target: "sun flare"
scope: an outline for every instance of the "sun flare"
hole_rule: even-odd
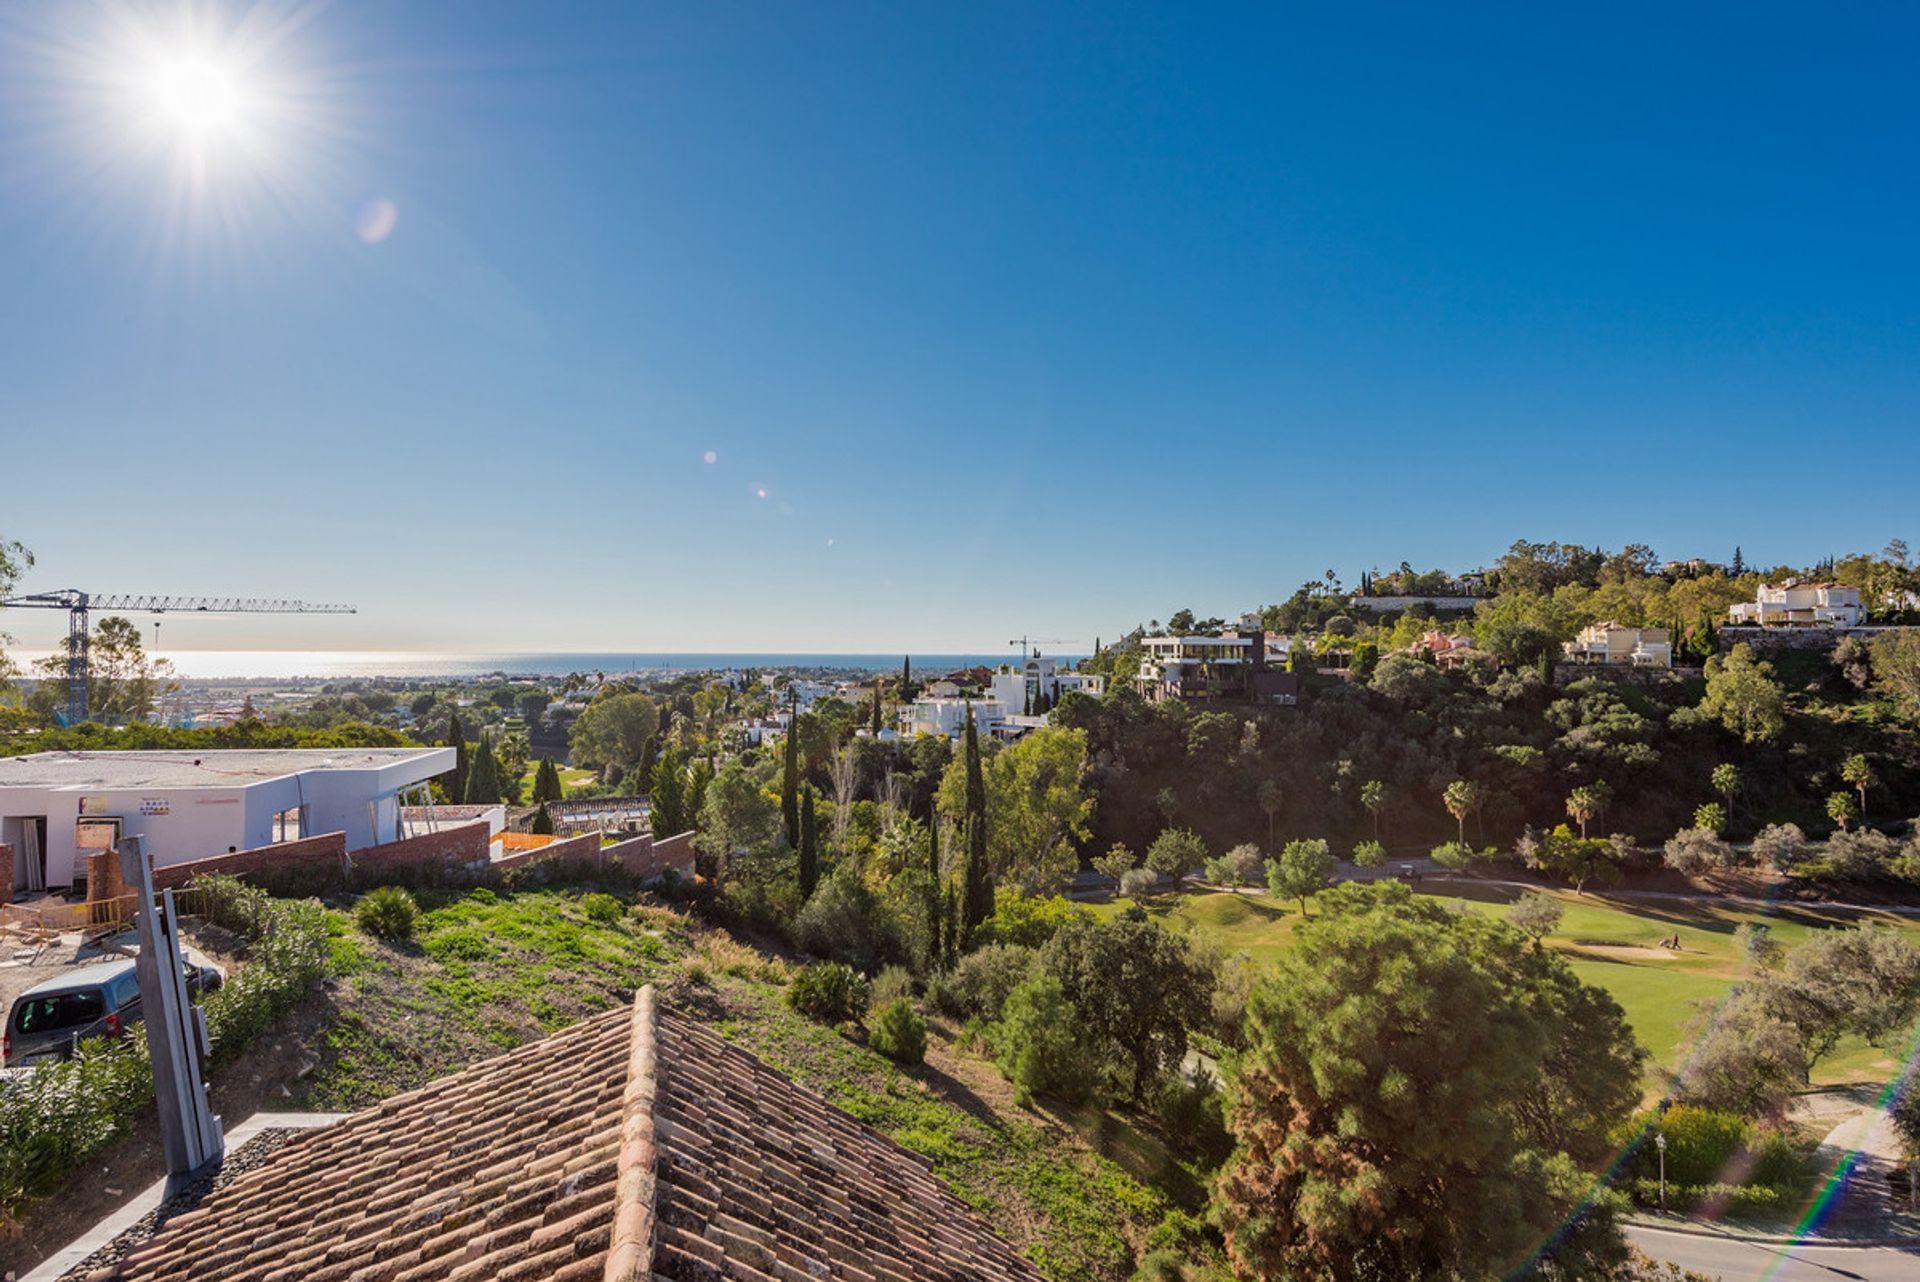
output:
[[[217,134],[235,128],[241,121],[245,100],[242,84],[231,70],[212,57],[197,53],[163,56],[151,72],[148,88],[148,105],[166,125],[193,141],[204,141]]]

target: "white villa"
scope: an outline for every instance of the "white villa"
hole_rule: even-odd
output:
[[[1612,622],[1592,624],[1563,647],[1566,659],[1574,663],[1666,668],[1672,667],[1672,649],[1670,633],[1665,629],[1629,627]]]
[[[1729,622],[1735,625],[1841,627],[1856,627],[1866,620],[1867,614],[1858,589],[1834,583],[1800,583],[1790,581],[1780,585],[1761,585],[1755,602],[1734,604],[1729,611]]]

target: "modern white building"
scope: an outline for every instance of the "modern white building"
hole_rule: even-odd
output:
[[[1736,625],[1854,627],[1865,621],[1867,614],[1858,589],[1834,583],[1799,583],[1790,581],[1780,585],[1761,585],[1755,602],[1734,604],[1729,611],[1729,622]]]
[[[900,709],[900,723],[902,734],[909,738],[919,734],[928,734],[949,738],[962,734],[970,711],[979,733],[990,734],[1008,719],[1008,709],[996,698],[975,699],[941,698],[922,697]]]
[[[1004,665],[992,676],[990,686],[992,695],[1010,715],[1042,715],[1056,705],[1063,694],[1075,692],[1098,698],[1104,696],[1106,678],[1102,675],[1063,670],[1052,657],[1035,654],[1017,667],[1011,664]]]
[[[84,875],[86,855],[137,833],[158,867],[335,831],[343,832],[350,851],[394,840],[401,835],[401,793],[454,769],[454,748],[401,748],[50,752],[0,759],[0,840],[15,849],[14,890],[68,887]]]
[[[1140,642],[1144,652],[1136,680],[1142,694],[1150,700],[1169,699],[1244,698],[1253,668],[1265,665],[1265,638],[1258,639],[1259,654],[1255,655],[1256,639],[1250,634],[1150,636]]]
[[[1563,644],[1565,659],[1571,662],[1590,664],[1664,668],[1672,667],[1672,650],[1670,634],[1666,629],[1629,627],[1612,622],[1590,624],[1574,640]]]

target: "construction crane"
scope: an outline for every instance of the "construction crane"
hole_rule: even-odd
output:
[[[1023,665],[1032,655],[1031,647],[1043,644],[1064,645],[1076,643],[1070,639],[1055,639],[1039,638],[1031,639],[1023,635],[1021,638],[1011,639],[1007,644],[1011,646],[1016,645],[1021,646]]]
[[[0,608],[65,609],[69,614],[69,636],[67,650],[67,723],[76,725],[88,718],[90,610],[160,614],[170,612],[223,613],[307,613],[348,614],[357,612],[352,605],[312,604],[297,600],[226,597],[197,597],[127,594],[90,594],[73,588],[0,599]]]

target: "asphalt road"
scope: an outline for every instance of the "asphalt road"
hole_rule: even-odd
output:
[[[1728,1237],[1717,1237],[1629,1225],[1626,1232],[1630,1241],[1655,1259],[1669,1261],[1724,1282],[1920,1282],[1920,1248],[1848,1248],[1759,1243]]]

